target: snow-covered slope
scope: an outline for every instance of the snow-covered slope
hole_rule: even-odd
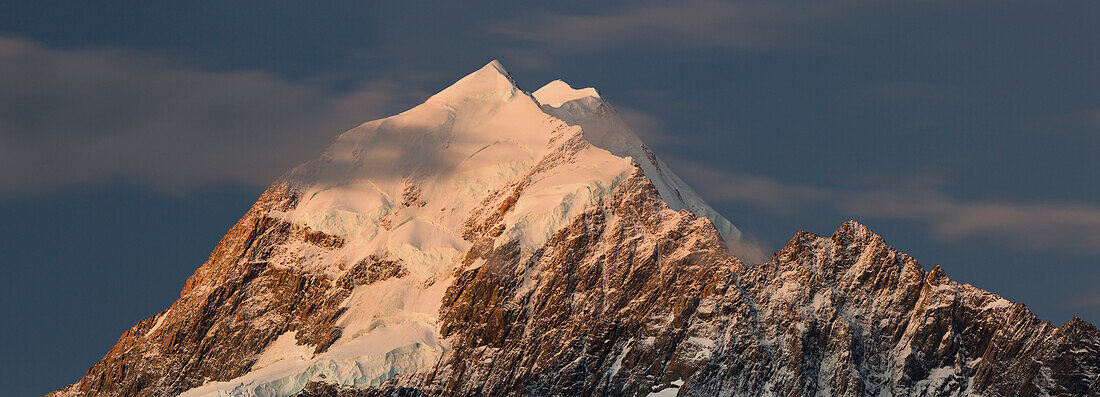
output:
[[[591,87],[576,91],[558,79],[529,95],[519,89],[497,60],[492,62],[407,112],[365,124],[340,136],[321,158],[294,169],[286,179],[304,192],[302,203],[282,216],[287,221],[370,245],[351,255],[398,253],[406,262],[422,257],[423,261],[412,266],[429,274],[439,270],[420,267],[447,264],[449,258],[469,248],[459,234],[464,219],[490,189],[502,186],[524,175],[540,159],[561,148],[572,137],[580,133],[591,146],[568,164],[557,165],[554,173],[535,180],[519,199],[516,216],[507,223],[506,235],[518,237],[529,247],[537,247],[556,229],[584,206],[601,200],[620,177],[632,170],[632,161],[641,167],[673,210],[686,209],[712,220],[737,254],[750,262],[762,259],[761,251],[742,241],[742,233],[711,207],[653,155]],[[417,205],[405,205],[412,196]]]
[[[575,89],[562,80],[555,80],[534,92],[533,96],[541,103],[544,111],[570,124],[582,127],[584,136],[589,142],[618,156],[632,158],[656,187],[662,198],[673,210],[687,209],[696,214],[710,219],[722,235],[731,253],[750,263],[757,263],[765,259],[765,254],[756,244],[746,241],[740,230],[710,206],[637,138],[613,108],[602,99],[594,88]]]

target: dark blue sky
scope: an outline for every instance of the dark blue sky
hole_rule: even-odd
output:
[[[524,89],[533,90],[555,78],[599,89],[656,152],[729,219],[774,251],[800,229],[828,235],[846,219],[858,219],[928,267],[940,263],[951,277],[1028,304],[1037,315],[1059,325],[1074,315],[1100,323],[1100,74],[1100,2],[930,1],[907,4],[869,1],[811,2],[710,2],[541,5],[329,2],[307,8],[295,2],[129,2],[37,1],[0,3],[0,212],[4,269],[0,389],[15,395],[38,395],[76,380],[130,325],[167,307],[219,238],[271,181],[291,166],[317,155],[337,134],[360,123],[406,109],[495,58],[501,60]]]

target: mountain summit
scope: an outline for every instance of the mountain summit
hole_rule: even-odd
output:
[[[708,205],[642,143],[594,88],[575,89],[559,79],[531,93],[521,90],[499,62],[493,61],[406,112],[364,124],[341,135],[320,157],[296,167],[271,185],[186,283],[178,300],[168,309],[135,325],[76,383],[54,392],[63,395],[645,395],[651,392],[690,395],[962,395],[1097,395],[1100,341],[1096,328],[1078,319],[1058,328],[1039,321],[1024,306],[946,278],[937,266],[928,272],[859,223],[847,222],[830,238],[801,233],[769,260],[734,225]]]

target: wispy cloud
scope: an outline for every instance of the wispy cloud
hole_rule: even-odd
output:
[[[1087,309],[1100,308],[1100,295],[1094,291],[1089,291],[1088,293],[1080,294],[1066,302],[1067,306],[1074,309]]]
[[[702,183],[695,184],[708,200],[716,203],[729,202],[748,204],[775,213],[791,214],[807,207],[837,200],[837,193],[828,189],[785,183],[768,178],[715,168],[704,164],[672,158],[678,171]]]
[[[974,87],[919,81],[893,81],[882,83],[878,83],[854,89],[849,99],[862,102],[878,110],[880,115],[890,120],[898,127],[909,129],[916,128],[926,130],[941,129],[946,126],[973,125],[975,115],[980,114],[976,110],[989,105],[993,96]]]
[[[27,40],[0,37],[0,168],[0,198],[99,182],[111,179],[132,181],[172,192],[210,184],[231,183],[264,186],[281,171],[320,152],[337,134],[362,122],[394,112],[416,99],[386,80],[377,80],[337,93],[320,82],[291,80],[272,73],[251,70],[207,71],[156,55],[118,48],[58,49]]]
[[[581,53],[616,48],[631,48],[649,51],[692,51],[714,49],[748,51],[787,49],[830,48],[844,45],[846,35],[865,34],[867,30],[889,26],[885,21],[956,6],[956,2],[927,1],[910,4],[867,0],[850,0],[823,2],[783,1],[752,1],[690,0],[677,2],[642,2],[595,13],[544,13],[501,22],[492,26],[493,33],[501,34],[521,44],[515,48],[516,58],[525,60],[532,67],[547,63],[546,53]]]
[[[616,106],[615,110],[624,121],[642,141],[652,145],[658,145],[677,141],[677,137],[662,133],[663,123],[660,119],[648,113],[631,108]]]
[[[1022,128],[1027,131],[1078,137],[1089,139],[1100,139],[1100,108],[1086,109],[1066,112],[1023,122]]]
[[[896,81],[877,84],[859,90],[860,95],[872,100],[903,104],[922,103],[953,104],[971,103],[981,101],[981,97],[966,91],[959,87],[945,84],[915,81]]]
[[[683,2],[659,2],[626,7],[597,15],[547,14],[528,20],[507,22],[497,27],[498,31],[522,41],[540,46],[541,50],[569,52],[596,50],[611,46],[653,46],[687,48],[723,48],[756,49],[811,46],[823,43],[814,33],[824,25],[844,15],[845,8],[810,3],[801,5],[781,2],[732,2],[708,0],[698,0]]]
[[[1013,203],[1009,202],[965,200],[953,198],[939,191],[919,192],[904,194],[881,189],[853,193],[848,202],[838,204],[851,213],[868,217],[917,221],[927,224],[940,239],[949,240],[980,237],[985,238],[1002,239],[1005,245],[1028,250],[1049,250],[1068,249],[1080,252],[1100,253],[1100,207],[1086,203]]]
[[[945,241],[976,239],[992,240],[1007,248],[1029,251],[1048,251],[1067,250],[1084,253],[1100,253],[1100,207],[1093,203],[1053,202],[1014,202],[954,198],[945,193],[941,183],[905,183],[902,178],[869,186],[846,189],[803,185],[757,176],[735,173],[688,161],[676,161],[676,166],[701,183],[694,184],[707,199],[716,202],[747,204],[775,213],[798,214],[822,207],[855,219],[887,219],[908,221],[925,225],[935,237]]]

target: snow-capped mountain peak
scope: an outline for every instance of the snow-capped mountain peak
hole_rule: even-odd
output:
[[[560,107],[565,103],[584,98],[600,98],[599,94],[595,88],[589,87],[579,89],[575,89],[562,80],[558,79],[551,82],[538,89],[532,94],[541,104],[553,107]]]
[[[613,107],[591,88],[574,89],[560,79],[528,95],[495,60],[406,112],[364,124],[343,134],[318,158],[298,166],[268,188],[189,279],[172,307],[133,326],[79,382],[56,392],[63,395],[314,396],[359,395],[643,395],[655,392],[694,395],[1045,395],[1096,395],[1100,365],[1100,332],[1080,320],[1057,328],[1038,320],[1024,306],[949,279],[938,267],[929,272],[861,224],[848,222],[829,238],[802,232],[768,261],[747,267],[739,258],[756,261],[761,255],[729,221],[709,206],[630,131]]]
[[[518,197],[518,209],[509,216],[506,234],[534,248],[573,213],[602,200],[618,180],[630,172],[632,162],[641,168],[673,210],[686,209],[712,220],[733,253],[752,263],[763,258],[758,249],[742,240],[741,232],[698,196],[647,148],[592,88],[576,90],[561,80],[553,81],[530,95],[521,90],[501,64],[494,60],[408,111],[364,124],[339,136],[321,158],[294,169],[285,179],[306,193],[296,208],[280,216],[291,222],[354,241],[370,242],[351,256],[383,255],[405,242],[388,240],[405,235],[402,227],[416,227],[414,249],[442,250],[432,258],[448,258],[468,248],[459,235],[470,210],[481,203],[487,193],[513,183],[524,183],[526,192]],[[530,175],[533,165],[556,155],[571,155],[569,163],[544,168]],[[404,194],[415,192],[418,206],[402,205]],[[400,221],[389,230],[382,223]]]
[[[472,101],[490,99],[501,99],[505,100],[521,92],[508,72],[499,61],[493,60],[478,70],[462,78],[450,86],[429,98],[428,102],[435,101],[456,105],[464,101]]]
[[[358,367],[357,375],[340,381],[379,382],[388,374],[417,372],[447,349],[437,319],[444,292],[457,271],[478,266],[471,253],[515,245],[522,259],[533,255],[561,230],[587,211],[613,212],[614,192],[623,182],[644,178],[672,211],[686,210],[709,220],[736,254],[741,254],[740,233],[669,170],[625,125],[614,110],[591,88],[576,90],[558,79],[532,94],[522,91],[501,64],[494,60],[406,112],[364,124],[340,135],[321,157],[294,168],[275,185],[289,189],[278,195],[283,204],[256,215],[327,241],[340,242],[329,247],[303,241],[272,244],[264,261],[278,267],[339,280],[364,271],[361,264],[390,263],[403,276],[352,289],[343,304],[344,311],[330,325],[341,331],[313,354],[303,354],[302,333],[292,338],[288,330],[261,352],[262,363],[245,376],[257,385],[299,387],[318,368]],[[211,384],[188,393],[251,392],[256,388],[230,383]],[[217,285],[195,278],[196,292],[208,292]],[[397,355],[397,360],[377,362],[373,352]]]

